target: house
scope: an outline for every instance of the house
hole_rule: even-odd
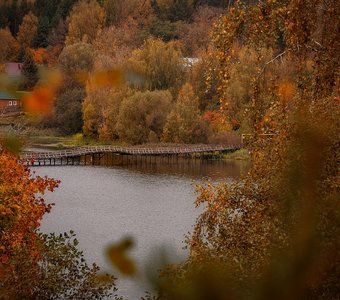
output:
[[[14,77],[20,77],[22,70],[22,63],[12,62],[8,62],[4,64],[5,66],[5,72],[7,76]]]
[[[1,92],[0,90],[0,109],[7,108],[14,108],[12,109],[19,108],[21,105],[18,95],[15,95],[11,93],[5,92]]]
[[[1,91],[0,89],[0,109],[2,113],[5,112],[18,111],[21,107],[21,103],[20,99],[22,96],[23,92],[15,92]],[[21,76],[22,72],[22,63],[14,62],[5,62],[4,65],[4,69],[6,80],[5,85],[8,88],[17,86],[20,81]]]

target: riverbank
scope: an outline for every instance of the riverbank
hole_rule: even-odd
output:
[[[152,143],[140,145],[130,145],[117,141],[110,141],[104,142],[85,137],[81,133],[73,135],[65,136],[56,135],[49,131],[43,131],[44,135],[40,132],[32,132],[26,135],[27,146],[31,148],[37,148],[53,150],[63,150],[77,147],[94,146],[108,146],[131,147],[158,149],[172,147],[181,147],[186,146],[191,147],[200,145],[188,145],[169,143]],[[241,149],[228,153],[205,153],[193,154],[191,158],[198,158],[212,160],[250,160],[249,152],[245,149]],[[207,146],[206,144],[201,146]]]
[[[246,161],[250,160],[250,154],[248,150],[244,148],[240,149],[233,152],[223,154],[223,159],[226,160],[231,160]]]
[[[200,147],[215,146],[217,145],[202,145],[166,143],[151,143],[140,145],[131,145],[118,141],[107,141],[105,142],[96,140],[88,137],[84,137],[81,133],[66,136],[59,134],[52,129],[39,129],[32,127],[27,127],[22,133],[24,148],[29,149],[56,150],[66,150],[72,148],[95,146],[97,147],[106,146],[127,147],[132,149],[135,148],[143,148],[164,150],[164,148],[175,147],[181,148],[186,147],[190,148],[195,147]],[[250,157],[248,151],[245,149],[239,149],[239,150],[227,152],[216,151],[216,152],[211,151],[189,154],[193,158],[197,158],[207,160],[232,160],[249,161]]]
[[[192,158],[198,158],[208,160],[224,160],[229,161],[227,160],[238,161],[249,161],[250,159],[250,155],[248,150],[244,148],[238,150],[225,153],[219,153],[221,152],[215,153],[200,153],[192,154]]]

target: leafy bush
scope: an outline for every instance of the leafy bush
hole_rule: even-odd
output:
[[[135,92],[132,96],[125,98],[121,104],[116,128],[120,139],[133,144],[138,144],[148,142],[150,137],[150,142],[153,142],[161,137],[166,118],[171,109],[172,101],[172,97],[169,91],[148,91],[146,92]]]

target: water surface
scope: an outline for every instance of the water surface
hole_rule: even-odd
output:
[[[234,162],[228,162],[181,159],[169,161],[151,158],[138,163],[107,167],[99,166],[78,166],[36,167],[32,169],[39,175],[46,175],[61,180],[61,185],[54,193],[46,194],[46,201],[55,203],[51,213],[45,216],[42,222],[42,231],[47,232],[54,232],[59,233],[74,230],[80,243],[78,247],[83,250],[88,262],[96,262],[103,268],[109,268],[103,253],[106,246],[112,242],[116,242],[126,236],[132,236],[136,244],[131,254],[137,263],[141,274],[145,268],[156,267],[156,257],[161,247],[166,248],[171,262],[178,262],[186,258],[187,252],[183,248],[183,242],[185,234],[191,231],[196,218],[202,209],[194,207],[195,193],[195,184],[207,179],[215,181],[224,179],[229,180],[237,179],[241,173],[247,171],[247,165]],[[124,278],[115,271],[115,275],[120,277],[118,284],[119,294],[130,300],[139,299],[149,287],[146,282],[138,278],[133,280]]]

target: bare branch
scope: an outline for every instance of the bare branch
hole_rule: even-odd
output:
[[[269,61],[265,63],[260,73],[259,72],[259,77],[265,70],[265,69],[267,66],[268,65],[272,63],[279,58],[283,58],[281,57],[287,52],[285,51],[279,54]]]
[[[284,52],[283,52],[279,54],[271,60],[265,63],[265,66],[271,63],[277,59],[283,56],[286,52],[285,50]]]

